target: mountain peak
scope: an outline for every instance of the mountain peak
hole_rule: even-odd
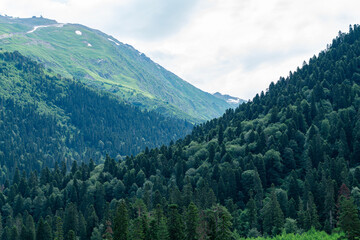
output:
[[[214,96],[220,99],[224,100],[233,107],[236,107],[245,102],[246,102],[246,100],[236,97],[231,96],[227,94],[221,94],[220,92],[216,92],[212,94]]]

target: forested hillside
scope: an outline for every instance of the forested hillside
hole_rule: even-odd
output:
[[[154,147],[174,141],[183,136],[191,130],[192,126],[185,121],[167,118],[159,114],[140,110],[125,102],[121,103],[107,94],[92,90],[80,83],[45,71],[42,66],[16,52],[0,52],[0,154],[1,176],[2,180],[13,175],[15,168],[24,169],[28,171],[35,170],[39,171],[46,166],[53,168],[56,162],[65,161],[69,167],[73,160],[86,161],[92,158],[97,162],[108,153],[117,158],[127,155],[136,154],[147,147]]]
[[[267,92],[258,95],[251,101],[234,110],[229,110],[220,118],[209,121],[196,127],[191,134],[171,145],[144,151],[136,156],[129,156],[123,161],[117,161],[110,157],[106,158],[105,163],[97,166],[92,161],[88,164],[73,162],[71,171],[67,174],[65,163],[58,165],[52,171],[46,168],[28,175],[17,170],[13,178],[5,183],[0,199],[3,239],[38,239],[74,239],[77,235],[81,240],[116,239],[239,239],[243,237],[272,236],[283,233],[284,239],[295,239],[293,233],[310,232],[296,238],[337,239],[343,230],[350,240],[359,235],[360,183],[360,27],[356,25],[346,34],[340,33],[330,46],[287,77],[271,84]],[[329,233],[336,231],[332,237],[328,236],[319,230]]]

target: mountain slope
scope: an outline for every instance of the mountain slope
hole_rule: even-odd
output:
[[[147,147],[154,147],[169,143],[183,136],[191,130],[192,125],[185,121],[168,118],[156,113],[143,111],[127,103],[122,103],[105,93],[92,90],[80,83],[54,74],[45,72],[41,65],[23,56],[17,52],[0,52],[0,163],[4,170],[3,175],[11,174],[15,167],[28,170],[34,169],[39,170],[45,166],[53,167],[56,162],[65,160],[69,165],[74,159],[79,161],[92,158],[96,161],[108,154],[115,154],[119,157],[132,154],[136,154]]]
[[[237,97],[235,97],[225,94],[224,95],[218,92],[217,92],[212,95],[216,97],[217,97],[217,98],[225,100],[226,102],[230,104],[234,108],[238,107],[239,105],[246,102],[246,100],[241,99]]]
[[[124,235],[130,239],[158,239],[160,235],[167,239],[183,239],[187,236],[199,239],[241,239],[245,237],[283,235],[276,238],[287,239],[336,239],[340,238],[355,239],[360,237],[358,209],[360,209],[360,28],[357,24],[348,34],[341,34],[333,41],[331,46],[289,75],[270,85],[267,92],[256,95],[253,100],[243,104],[234,110],[230,109],[221,117],[197,126],[191,134],[171,145],[144,151],[136,156],[129,156],[123,161],[116,161],[108,156],[103,164],[95,166],[92,162],[79,166],[74,162],[70,172],[66,173],[65,163],[52,170],[46,168],[41,171],[40,181],[36,172],[21,176],[20,171],[15,171],[12,183],[6,182],[0,195],[1,213],[4,225],[3,239],[16,239],[17,234],[35,228],[34,223],[51,225],[48,231],[57,235],[75,235],[82,239],[101,239],[101,236]],[[319,230],[335,234],[329,236]]]
[[[2,48],[11,51],[17,50],[23,54],[43,63],[50,68],[66,77],[73,76],[90,86],[107,91],[135,105],[148,110],[154,110],[163,114],[197,122],[220,116],[230,105],[226,102],[196,88],[165,69],[129,45],[120,42],[114,38],[99,31],[77,24],[59,24],[52,20],[41,18],[20,19],[0,16],[0,43]]]
[[[267,92],[256,95],[253,100],[243,104],[234,110],[230,109],[221,117],[196,126],[191,134],[171,145],[144,151],[136,156],[127,156],[124,161],[117,161],[107,156],[104,163],[96,166],[92,162],[79,166],[74,162],[68,174],[64,163],[52,170],[42,169],[39,180],[35,171],[27,177],[16,170],[11,185],[8,181],[0,195],[1,213],[4,220],[4,239],[17,239],[11,236],[35,226],[33,222],[55,225],[60,227],[48,227],[54,234],[75,235],[82,239],[100,239],[104,235],[119,237],[121,233],[130,239],[157,239],[160,234],[166,239],[185,239],[185,235],[200,239],[221,239],[228,240],[261,235],[270,236],[281,234],[284,239],[294,239],[298,237],[284,234],[310,232],[298,238],[335,239],[345,235],[339,231],[344,231],[347,239],[359,238],[360,178],[360,27],[355,25],[348,34],[341,34],[333,41],[331,46],[285,78],[280,78],[276,84],[271,83]],[[31,218],[24,225],[12,223],[21,222],[25,219]],[[315,230],[336,234],[331,237]]]
[[[119,174],[135,171],[134,166],[141,166],[136,171],[145,173],[145,182],[149,181],[155,185],[151,190],[144,184],[140,191],[147,190],[146,196],[165,196],[169,204],[177,204],[180,209],[187,206],[192,200],[199,209],[208,209],[219,203],[227,207],[233,218],[233,229],[238,234],[245,237],[253,234],[276,235],[284,231],[307,231],[312,228],[326,230],[329,234],[337,226],[336,219],[344,217],[344,210],[340,206],[345,200],[354,210],[353,220],[360,224],[357,211],[360,207],[360,43],[360,26],[356,25],[346,34],[341,33],[328,48],[310,60],[286,78],[281,77],[276,84],[271,83],[267,92],[256,95],[252,101],[243,104],[234,110],[230,109],[221,117],[196,126],[191,134],[173,145],[143,153],[132,159],[118,164],[118,170],[110,169],[104,166],[104,171],[127,183],[125,192],[130,196],[136,181],[130,182],[128,176]],[[359,237],[358,228],[351,231],[343,228],[348,237],[355,232]],[[155,199],[146,206],[150,208],[157,204]],[[152,160],[153,167],[148,168],[146,160]],[[157,185],[159,178],[164,183],[161,188]],[[355,203],[350,200],[350,196],[355,199]],[[159,169],[156,173],[150,169]]]

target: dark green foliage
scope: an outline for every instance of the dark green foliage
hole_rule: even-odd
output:
[[[76,205],[73,203],[69,203],[66,207],[64,217],[64,221],[63,225],[64,235],[67,236],[69,231],[74,231],[72,232],[77,233],[79,229],[79,217]]]
[[[174,204],[173,204],[169,206],[169,210],[168,227],[169,235],[170,239],[175,240],[181,240],[185,239],[184,228],[183,220],[182,220],[181,216],[178,211],[178,206]]]
[[[117,208],[114,221],[114,240],[124,240],[128,239],[128,226],[129,222],[128,217],[128,213],[126,204],[124,200],[121,200],[118,207]]]
[[[230,239],[240,236],[276,235],[284,232],[301,232],[323,230],[329,233],[334,231],[337,220],[349,237],[356,236],[359,222],[357,212],[360,207],[360,164],[356,156],[356,141],[360,141],[360,83],[354,73],[360,73],[360,29],[357,25],[351,33],[356,40],[348,41],[348,35],[340,35],[330,47],[286,78],[281,78],[278,83],[270,85],[268,91],[257,96],[251,101],[234,110],[229,110],[221,117],[196,126],[191,134],[171,145],[144,151],[136,156],[128,156],[117,161],[109,155],[103,164],[72,162],[71,171],[67,172],[65,167],[71,163],[60,162],[52,168],[44,168],[39,172],[30,170],[27,174],[15,169],[23,167],[13,164],[11,178],[4,180],[3,190],[0,194],[0,209],[4,228],[3,239],[17,238],[29,213],[33,218],[38,230],[47,222],[56,237],[62,232],[65,239],[71,235],[81,239],[152,239]],[[63,223],[62,231],[56,222],[59,218]]]
[[[264,233],[275,235],[280,234],[284,224],[284,215],[280,207],[275,191],[275,189],[273,188],[269,197],[269,199],[265,204],[262,210],[263,228]]]
[[[199,214],[198,210],[196,206],[193,202],[191,202],[188,207],[186,214],[185,227],[185,239],[188,240],[194,240],[199,239],[198,229],[199,223]]]
[[[50,226],[48,222],[43,220],[44,219],[40,218],[37,228],[36,233],[36,240],[45,240],[52,239],[52,231]],[[73,239],[69,239],[67,240],[71,240]]]
[[[0,138],[5,141],[0,147],[0,166],[6,165],[8,171],[1,174],[13,177],[12,183],[21,184],[21,191],[25,194],[26,186],[21,181],[20,170],[35,170],[40,171],[44,166],[52,167],[64,157],[68,158],[67,167],[71,164],[71,160],[83,161],[92,158],[98,161],[107,153],[117,156],[136,154],[146,147],[155,147],[166,144],[183,136],[191,130],[192,125],[185,121],[166,118],[159,114],[153,112],[143,111],[124,102],[120,102],[109,95],[100,91],[92,90],[77,81],[55,76],[48,75],[42,66],[16,52],[0,52],[0,121]]]
[[[28,215],[25,220],[25,224],[22,226],[21,235],[20,233],[20,238],[23,240],[34,240],[35,238],[35,226],[34,221],[31,215]]]
[[[354,206],[353,198],[347,198],[343,196],[340,197],[339,216],[339,221],[338,223],[341,229],[346,233],[347,237],[351,240],[360,238],[360,222],[358,214],[358,209],[357,211],[355,204]]]

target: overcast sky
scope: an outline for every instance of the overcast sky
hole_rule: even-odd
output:
[[[360,23],[360,0],[303,0],[299,1],[283,0],[30,0],[0,0],[0,14],[18,17],[44,16],[65,23],[79,23],[102,31],[113,36],[122,42],[132,45],[158,63],[199,88],[212,93],[218,91],[246,99],[250,99],[263,90],[273,81],[277,81],[281,75],[286,77],[290,70],[294,70],[305,61],[325,48],[340,31],[347,32],[350,24]]]

